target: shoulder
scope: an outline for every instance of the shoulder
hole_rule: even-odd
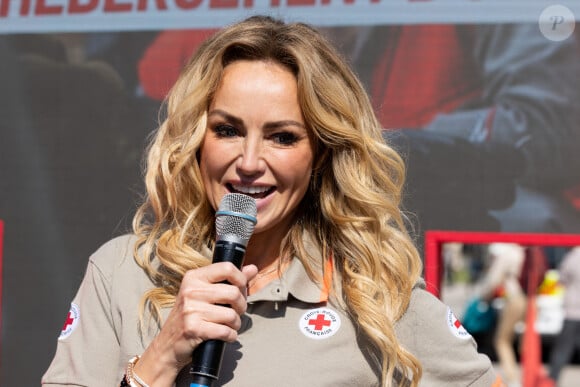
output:
[[[421,283],[413,289],[409,305],[405,313],[402,317],[396,324],[396,329],[400,340],[407,341],[420,335],[435,336],[442,333],[450,338],[457,338],[463,340],[469,339],[470,335],[459,335],[454,325],[450,325],[450,319],[451,309],[436,297],[424,289]],[[435,327],[438,331],[432,331]]]
[[[84,288],[94,289],[107,297],[111,309],[125,315],[124,320],[131,318],[137,321],[138,312],[136,308],[140,301],[142,294],[154,286],[147,274],[137,263],[134,257],[134,252],[138,236],[127,234],[109,240],[102,245],[90,256]],[[121,324],[120,319],[116,324]]]
[[[123,267],[128,265],[132,266],[136,266],[133,257],[134,248],[137,240],[137,236],[130,234],[127,234],[113,238],[101,245],[89,258],[89,262],[94,268],[98,270],[103,277],[110,280],[116,271]]]
[[[395,325],[398,339],[402,346],[410,352],[421,362],[423,369],[423,382],[431,386],[442,386],[449,381],[453,381],[460,385],[490,385],[496,378],[491,362],[485,355],[478,353],[475,341],[472,337],[463,327],[450,308],[421,286],[416,286],[412,293],[411,301],[405,314]]]

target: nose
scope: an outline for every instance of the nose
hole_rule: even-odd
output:
[[[236,164],[237,170],[242,174],[248,176],[253,176],[264,172],[265,165],[265,161],[263,157],[263,144],[261,139],[247,136],[242,143],[241,151]]]

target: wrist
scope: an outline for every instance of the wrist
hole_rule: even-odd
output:
[[[149,387],[149,385],[140,378],[134,370],[135,366],[141,357],[138,355],[130,359],[127,364],[124,377],[121,383],[121,387],[127,386],[134,387]]]
[[[138,361],[134,362],[133,369],[133,374],[137,374],[139,378],[150,386],[166,386],[168,387],[174,385],[175,381],[179,372],[184,367],[180,367],[172,358],[168,359],[165,353],[159,352],[154,344],[155,341],[141,354]]]

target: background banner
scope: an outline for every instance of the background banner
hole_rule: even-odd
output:
[[[318,25],[370,25],[412,23],[483,23],[536,22],[544,10],[555,2],[542,0],[325,0],[0,0],[0,33],[35,32],[123,31],[128,30],[145,30],[219,27],[234,22],[242,17],[258,13],[267,14],[292,20],[299,20]],[[580,14],[580,4],[568,0],[567,7],[576,15]]]

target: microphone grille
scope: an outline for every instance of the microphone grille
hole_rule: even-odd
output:
[[[247,195],[235,193],[230,193],[223,196],[216,214],[216,232],[218,240],[230,240],[242,244],[246,246],[254,230],[255,225],[257,222],[257,209],[255,200],[251,197]]]

